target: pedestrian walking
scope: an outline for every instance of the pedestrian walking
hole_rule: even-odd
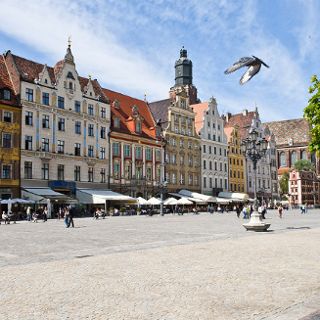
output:
[[[10,222],[8,214],[4,211],[3,211],[2,215],[2,219],[5,223],[6,224],[10,224]]]
[[[43,222],[46,222],[47,220],[48,213],[47,208],[48,207],[45,207],[42,214]]]
[[[74,208],[71,208],[69,212],[69,214],[68,227],[72,226],[70,227],[74,228],[74,219],[73,221],[74,213]]]
[[[28,206],[26,212],[27,217],[27,221],[29,221],[30,222],[32,217],[31,212],[31,208],[32,207]]]
[[[278,208],[278,213],[280,218],[282,219],[283,208],[281,204],[280,204]]]
[[[64,222],[66,226],[66,228],[69,228],[69,209],[67,208],[65,208],[64,213]]]
[[[63,208],[59,207],[58,214],[58,220],[60,220],[62,216],[62,209]]]
[[[240,215],[241,211],[239,206],[238,204],[235,208],[236,213],[238,218],[240,218]]]

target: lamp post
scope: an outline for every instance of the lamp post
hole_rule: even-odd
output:
[[[257,190],[257,185],[256,181],[257,181],[256,175],[257,163],[260,159],[264,157],[266,152],[268,143],[266,139],[259,137],[257,130],[253,128],[249,132],[248,138],[244,139],[241,144],[241,151],[245,158],[249,159],[253,162],[254,184],[254,211],[251,215],[249,223],[243,224],[246,230],[257,231],[266,231],[271,225],[262,221],[261,215],[258,211]]]

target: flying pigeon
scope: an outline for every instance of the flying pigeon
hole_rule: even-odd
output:
[[[247,71],[244,73],[240,80],[240,85],[242,85],[249,81],[250,79],[258,73],[260,69],[262,63],[265,67],[269,68],[269,66],[260,59],[254,56],[250,57],[244,57],[240,59],[240,60],[236,62],[230,67],[224,71],[225,75],[233,72],[243,67],[248,67]]]

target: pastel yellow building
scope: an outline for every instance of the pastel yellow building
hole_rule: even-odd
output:
[[[228,151],[229,173],[229,191],[234,192],[246,192],[245,162],[244,158],[240,151],[241,140],[238,126],[232,127],[225,127],[224,130],[227,136],[228,144]]]

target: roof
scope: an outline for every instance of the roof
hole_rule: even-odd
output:
[[[287,145],[292,142],[292,145],[303,144],[308,144],[310,140],[309,131],[310,133],[310,126],[307,120],[303,118],[294,119],[279,121],[267,122],[263,125],[268,126],[269,130],[274,134],[277,147],[278,146],[283,145]]]
[[[205,103],[194,104],[191,106],[193,109],[195,113],[195,124],[196,132],[199,133],[203,127],[204,121],[204,114],[207,110],[209,105],[208,102],[203,102]]]
[[[231,127],[232,126],[228,127],[224,127],[224,133],[225,133],[227,137],[227,140],[229,143],[232,133],[233,132],[235,127]]]
[[[163,99],[165,100],[156,101],[148,104],[155,120],[157,121],[161,120],[161,124],[163,124],[167,122],[168,120],[168,108],[170,107],[171,103],[171,99]]]
[[[225,128],[229,127],[233,127],[237,125],[239,128],[239,132],[238,130],[241,139],[245,139],[246,138],[248,134],[248,130],[250,129],[252,122],[252,121],[255,117],[259,117],[259,115],[256,111],[252,111],[248,112],[246,109],[243,113],[235,114],[234,115],[230,114],[227,115],[225,123]]]
[[[0,102],[5,104],[12,105],[17,105],[17,97],[15,94],[15,90],[12,81],[11,81],[9,73],[5,63],[5,60],[3,55],[1,55],[0,58],[0,89],[4,89],[5,88],[10,90],[11,92],[11,100],[1,100],[0,98]]]
[[[47,66],[47,65],[32,61],[16,55],[12,54],[11,55],[22,80],[34,83],[34,80],[38,78],[39,74],[43,72],[44,68],[47,68],[50,78],[51,83],[53,84],[57,83],[57,77],[64,65],[65,61],[61,60],[56,63],[54,67]],[[105,96],[99,83],[96,79],[92,80],[88,78],[79,76],[78,78],[81,88],[82,92],[86,92],[86,87],[91,80],[91,82],[96,96],[100,96],[99,100],[103,102],[108,102]]]
[[[114,132],[126,133],[131,135],[134,134],[141,137],[148,138],[156,139],[156,124],[153,117],[147,102],[108,89],[102,88],[103,92],[106,97],[110,100],[111,112],[112,120],[116,117],[120,119],[120,129],[113,126],[113,120],[111,124],[111,131]],[[136,105],[138,113],[142,121],[142,130],[141,134],[137,134],[134,129],[133,120],[134,122],[132,106]],[[115,101],[119,101],[119,107],[117,107]]]

